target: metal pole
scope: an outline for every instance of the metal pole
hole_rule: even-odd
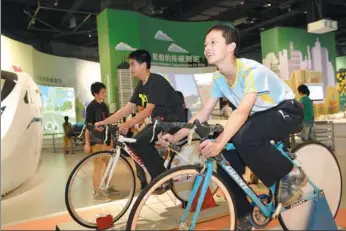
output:
[[[75,32],[89,19],[92,14],[88,14],[90,15],[87,15],[84,19],[73,31]]]
[[[34,19],[49,27],[55,31],[59,33],[60,33],[62,32],[49,24],[37,18]],[[24,13],[31,17],[34,17],[32,15],[25,10],[24,9]]]
[[[53,134],[53,153],[56,153],[55,142],[55,134]]]
[[[90,12],[80,11],[76,11],[65,9],[56,8],[46,7],[41,6],[40,8],[42,9],[55,11],[68,12],[80,14],[88,14],[97,15],[97,13]]]

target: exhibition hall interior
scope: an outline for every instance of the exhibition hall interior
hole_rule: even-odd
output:
[[[69,0],[2,0],[1,5],[1,230],[346,230],[346,0]],[[182,127],[186,135],[177,140],[162,137],[172,137]],[[183,120],[173,120],[180,109],[185,112]],[[226,58],[213,62],[221,52]],[[219,29],[208,31],[213,25],[223,25]],[[139,52],[147,51],[150,56],[138,56]],[[286,194],[292,201],[282,199]],[[231,32],[231,36],[225,32],[224,27]],[[165,111],[165,117],[157,113]]]

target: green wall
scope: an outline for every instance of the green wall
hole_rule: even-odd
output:
[[[210,26],[218,22],[177,22],[158,19],[143,15],[136,12],[110,9],[106,9],[98,16],[97,20],[99,44],[99,52],[101,68],[102,80],[108,87],[108,94],[110,94],[110,105],[116,105],[117,110],[119,108],[117,78],[117,66],[127,59],[128,54],[133,50],[138,49],[146,49],[152,54],[152,64],[158,66],[185,67],[205,66],[203,51],[205,34]],[[107,78],[111,78],[110,82]]]

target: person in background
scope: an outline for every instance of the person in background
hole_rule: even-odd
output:
[[[64,117],[65,122],[63,124],[64,136],[64,140],[63,149],[65,154],[68,154],[67,145],[69,146],[70,152],[71,154],[75,153],[73,151],[72,138],[73,134],[72,129],[72,125],[69,121],[69,117],[67,116]]]
[[[182,103],[183,101],[183,106],[187,120],[184,122],[186,122],[192,118],[192,114],[190,109],[186,107],[186,105],[183,93],[179,91],[176,91],[181,99]]]
[[[298,92],[300,96],[300,103],[303,105],[304,111],[303,128],[301,132],[301,139],[304,141],[312,140],[312,130],[314,123],[314,118],[313,103],[311,99],[309,98],[310,92],[307,86],[303,84],[298,87]]]
[[[86,117],[85,124],[93,125],[97,122],[105,120],[110,115],[107,105],[103,102],[106,96],[106,86],[100,82],[96,82],[91,85],[91,92],[94,98],[86,108]],[[106,167],[111,157],[99,157],[94,160],[94,169],[92,177],[94,192],[93,196],[95,200],[110,201],[109,195],[118,193],[119,192],[112,187],[107,188],[109,189],[103,190],[99,189],[101,178],[101,174],[102,170]],[[84,151],[87,153],[94,153],[100,151],[111,150],[111,139],[109,133],[108,141],[104,143],[106,136],[104,127],[96,127],[92,134],[88,129],[85,129],[85,140]]]

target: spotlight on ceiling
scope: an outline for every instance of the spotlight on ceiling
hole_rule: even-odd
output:
[[[271,3],[266,3],[262,6],[265,8],[271,7]]]

